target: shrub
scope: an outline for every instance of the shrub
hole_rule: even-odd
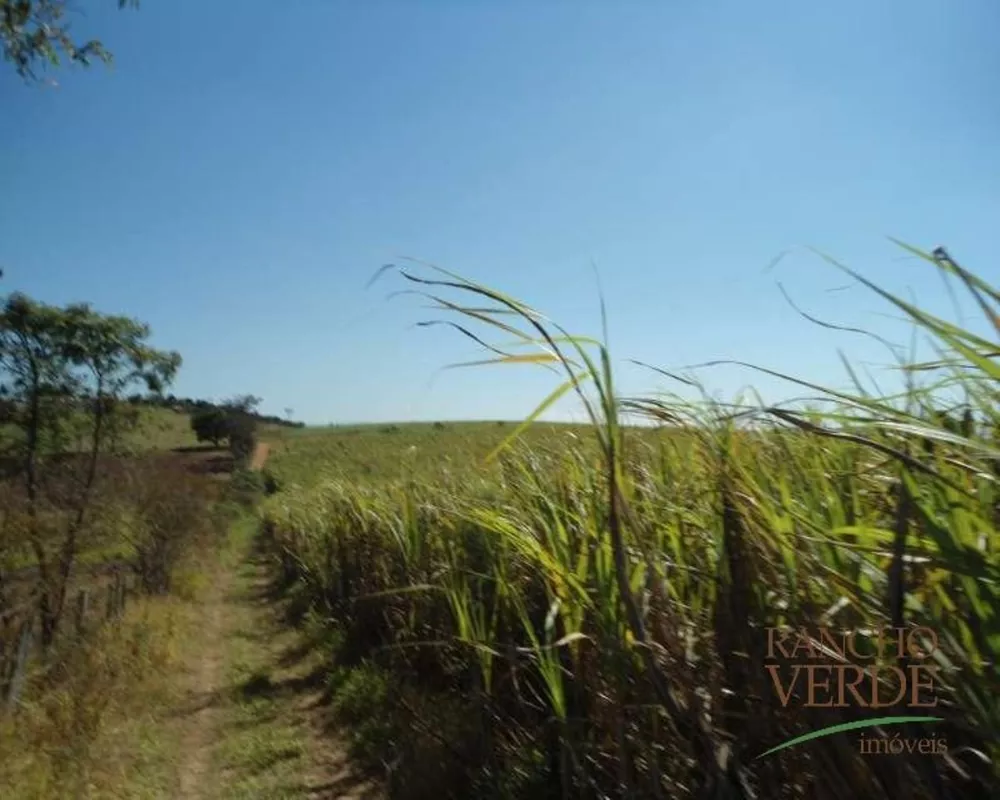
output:
[[[264,469],[261,474],[263,479],[263,486],[264,492],[268,495],[272,495],[280,491],[280,483],[271,470]]]
[[[228,494],[231,499],[245,506],[253,505],[267,490],[267,486],[264,476],[259,472],[243,468],[238,468],[233,473],[231,477]]]
[[[191,426],[196,436],[198,442],[210,442],[217,448],[221,442],[229,437],[229,418],[225,411],[219,408],[212,407],[199,411],[191,416]]]
[[[216,493],[211,485],[189,473],[181,465],[157,464],[153,465],[137,465],[127,477],[129,489],[127,502],[134,527],[130,535],[134,548],[134,564],[144,590],[150,594],[162,594],[170,591],[174,571],[185,551],[219,530],[216,518],[212,513],[212,504]]]
[[[231,419],[229,425],[229,448],[238,464],[245,465],[252,456],[257,442],[255,421],[247,415],[239,415]]]

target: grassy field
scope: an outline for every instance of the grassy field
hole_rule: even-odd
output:
[[[40,759],[23,749],[4,777],[25,796],[48,796],[63,781],[61,747],[92,747],[73,756],[74,778],[114,786],[138,761],[145,795],[309,796],[347,756],[325,740],[310,707],[327,706],[352,750],[351,785],[384,785],[393,798],[676,798],[818,800],[971,800],[1000,795],[1000,419],[996,344],[890,299],[938,342],[939,362],[909,366],[932,377],[897,397],[832,393],[811,412],[617,396],[604,346],[545,328],[533,312],[500,295],[452,280],[447,288],[487,296],[538,333],[524,340],[543,347],[535,359],[570,376],[540,407],[577,390],[592,423],[445,422],[308,428],[260,427],[264,473],[238,471],[225,453],[196,445],[186,414],[146,408],[123,453],[102,461],[101,493],[79,547],[79,564],[158,553],[184,577],[185,559],[196,555],[198,584],[178,618],[171,595],[141,603],[124,639],[111,629],[85,648],[67,647],[67,670],[33,687],[21,721],[38,741],[56,742]],[[201,642],[188,660],[198,693],[226,699],[219,708],[199,704],[192,718],[143,755],[119,746],[143,694],[167,710],[173,688],[147,679],[153,663],[177,664],[175,622],[184,639]],[[2,543],[8,579],[33,558],[16,526],[5,523]],[[240,516],[238,549],[218,544],[222,513],[259,502],[253,519]],[[966,415],[939,417],[946,396],[965,398]],[[1000,293],[966,278],[981,299],[1000,306]],[[500,313],[475,306],[466,313],[488,327]],[[138,728],[145,752],[156,732],[149,718]],[[0,734],[12,751],[19,732],[10,724]],[[649,426],[625,426],[626,413],[643,415]],[[127,699],[121,706],[101,704],[114,691]],[[297,630],[281,630],[277,608]],[[863,725],[826,735],[829,727]]]
[[[129,438],[128,444],[139,450],[169,450],[187,447],[197,447],[198,443],[190,425],[190,415],[166,409],[144,408],[140,412],[140,423],[134,435]]]
[[[963,426],[947,427],[932,413],[943,382],[900,398],[840,397],[819,416],[761,411],[755,431],[737,424],[728,408],[653,400],[642,405],[651,419],[685,423],[668,431],[624,428],[604,353],[584,363],[596,410],[591,426],[530,425],[516,447],[485,467],[484,458],[515,426],[480,423],[360,427],[305,431],[276,443],[270,469],[281,488],[262,508],[265,536],[295,604],[328,622],[336,668],[331,690],[361,757],[386,766],[393,796],[584,797],[979,798],[997,790],[1000,725],[1000,555],[996,385],[1000,370],[980,352],[990,342],[913,312],[914,320],[937,338],[957,377],[974,413]],[[819,663],[833,675],[846,664],[871,669],[871,692],[901,691],[912,665],[934,666],[934,724],[868,728],[867,736],[900,746],[881,759],[866,756],[858,733],[824,737],[761,757],[764,751],[814,730],[879,717],[871,702],[814,702],[824,685],[796,685],[785,695],[780,680]],[[910,650],[851,659],[816,647],[824,629],[855,632],[870,655],[880,629],[919,631]],[[802,630],[809,657],[774,649],[769,638],[776,628]],[[913,716],[926,698],[908,694],[888,711]],[[486,296],[532,323],[538,318],[497,293]],[[933,758],[913,751],[932,739],[948,749]],[[572,372],[553,335],[549,358]]]
[[[486,458],[516,427],[515,422],[500,421],[496,422],[441,422],[319,427],[264,435],[273,444],[268,468],[283,485],[309,486],[326,479],[357,480],[382,483],[405,480],[457,482],[489,476],[496,473],[484,463]],[[537,423],[526,432],[524,442],[539,450],[549,450],[590,441],[588,429],[583,425]]]
[[[146,407],[139,410],[140,417],[138,426],[125,440],[125,446],[140,452],[203,448],[191,428],[190,414],[167,409]],[[289,429],[279,425],[263,424],[258,427],[260,438],[268,439],[284,437]]]
[[[120,449],[141,453],[202,448],[191,427],[190,413],[170,409],[145,406],[134,410],[137,416],[134,425],[130,425],[115,445]],[[281,438],[299,430],[271,424],[261,424],[258,429],[263,437]],[[75,436],[71,433],[65,445],[66,452],[85,449],[88,430],[82,427]],[[16,434],[11,425],[0,425],[0,447],[9,443]]]

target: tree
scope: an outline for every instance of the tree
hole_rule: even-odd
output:
[[[12,62],[19,75],[27,80],[35,80],[37,65],[45,62],[58,67],[61,57],[67,58],[70,62],[88,66],[95,60],[111,64],[112,56],[98,40],[75,42],[70,35],[70,25],[66,19],[67,7],[66,0],[0,0],[0,42],[5,60]],[[138,0],[116,0],[120,9],[127,6],[138,7]]]
[[[230,399],[223,402],[222,407],[240,413],[251,415],[255,415],[259,406],[263,399],[250,393],[245,395],[237,395]]]
[[[68,581],[76,557],[78,537],[86,524],[98,477],[99,459],[115,442],[127,390],[141,384],[151,391],[159,391],[172,380],[182,361],[178,353],[157,350],[148,345],[149,326],[127,317],[100,314],[84,303],[60,307],[37,302],[21,293],[8,296],[0,309],[0,377],[12,410],[11,422],[17,434],[9,447],[9,462],[24,486],[26,537],[34,553],[41,583],[39,597],[43,645],[51,644],[62,613]],[[73,459],[57,458],[67,452],[67,432],[76,432],[81,440]]]
[[[197,442],[211,442],[217,448],[221,441],[228,438],[229,432],[229,419],[225,410],[215,407],[210,407],[197,411],[191,418],[191,426],[196,435]]]
[[[230,416],[228,437],[230,450],[237,461],[243,466],[251,458],[257,442],[256,429],[256,420],[249,414],[237,413]]]
[[[248,394],[234,397],[223,404],[228,417],[228,439],[230,450],[237,461],[244,464],[251,458],[257,442],[256,431],[256,410],[263,399],[252,395]]]
[[[251,456],[256,445],[257,408],[261,402],[261,398],[248,394],[235,397],[223,402],[220,406],[207,408],[192,415],[191,425],[199,442],[210,441],[216,446],[224,439],[237,460],[245,461]]]

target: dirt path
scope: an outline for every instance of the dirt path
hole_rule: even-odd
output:
[[[336,733],[323,702],[328,658],[323,649],[284,619],[284,601],[272,595],[267,565],[254,554],[255,519],[248,517],[236,526],[211,575],[199,616],[202,621],[187,658],[186,699],[180,717],[177,793],[179,800],[224,800],[230,798],[279,798],[321,800],[377,800],[385,796],[375,782],[361,775],[352,765],[345,742]],[[249,467],[259,471],[265,464],[271,448],[262,441],[256,447]]]
[[[211,573],[198,636],[191,644],[186,701],[180,717],[182,743],[178,759],[177,797],[181,800],[223,800],[241,798],[278,798],[320,800],[376,800],[384,795],[352,766],[344,741],[336,734],[324,706],[324,687],[328,662],[324,651],[284,619],[283,602],[271,594],[268,567],[253,554],[254,521],[249,519],[235,534],[217,569]]]
[[[270,451],[270,445],[266,442],[258,442],[251,459],[250,470],[260,470],[264,467]]]
[[[219,579],[213,583],[204,606],[204,625],[188,660],[189,673],[187,711],[182,724],[182,747],[179,760],[178,787],[180,800],[215,797],[212,763],[212,748],[216,740],[222,711],[220,704],[224,688],[224,672],[225,654],[223,640],[231,623],[231,614],[226,606],[227,597],[232,583],[232,573],[228,570],[219,570]]]
[[[250,557],[241,565],[237,593],[240,602],[231,647],[230,678],[236,691],[236,703],[224,724],[224,747],[222,784],[231,789],[233,797],[310,798],[314,800],[375,800],[384,796],[376,785],[352,766],[344,740],[336,733],[325,709],[324,696],[328,659],[323,649],[286,621],[284,603],[273,596],[268,568],[263,562]]]

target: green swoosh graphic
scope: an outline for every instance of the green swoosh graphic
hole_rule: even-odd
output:
[[[799,736],[780,744],[760,754],[757,759],[789,747],[814,739],[842,732],[881,725],[900,724],[919,722],[941,721],[943,718],[932,716],[888,716],[834,725]]]

